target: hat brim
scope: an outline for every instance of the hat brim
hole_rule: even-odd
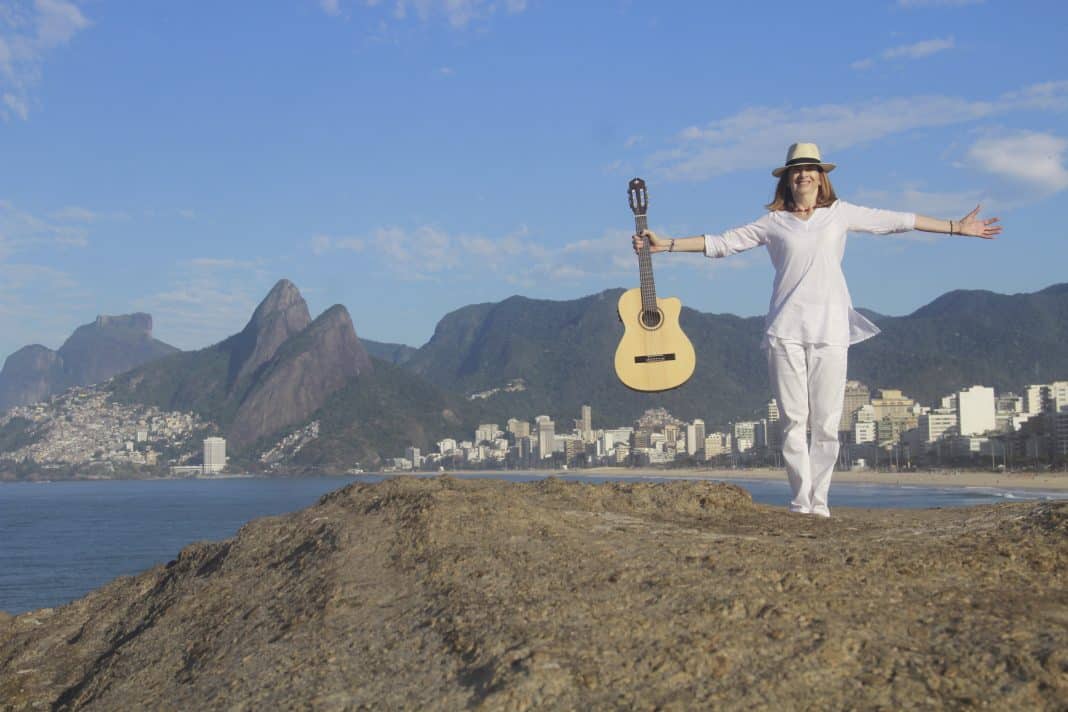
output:
[[[778,167],[771,172],[774,177],[779,177],[784,173],[792,168],[818,166],[827,174],[836,168],[836,164],[830,163],[797,163],[793,165]]]

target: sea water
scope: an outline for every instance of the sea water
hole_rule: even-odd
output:
[[[382,476],[365,475],[354,477],[286,477],[131,481],[81,481],[0,483],[0,610],[13,613],[70,602],[118,576],[134,574],[174,558],[183,547],[197,540],[218,540],[233,536],[243,524],[254,518],[293,511],[309,506],[324,494],[351,483],[382,481]],[[832,507],[891,508],[917,508],[967,506],[1010,500],[1064,498],[1068,493],[982,488],[942,488],[835,483],[832,493]],[[789,497],[785,480],[731,480],[748,490],[757,502],[781,506]],[[544,476],[538,474],[494,472],[463,477],[532,481]],[[594,483],[612,481],[620,478],[564,476],[560,478]],[[643,481],[665,481],[669,479],[651,475]]]

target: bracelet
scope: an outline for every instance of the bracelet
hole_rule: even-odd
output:
[[[674,251],[675,241],[674,237],[671,241],[668,252],[672,252]]]
[[[954,225],[954,221],[950,220],[949,221],[950,227],[950,231],[949,233],[951,236],[955,234]]]

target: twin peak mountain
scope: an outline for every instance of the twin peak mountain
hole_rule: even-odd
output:
[[[346,307],[336,304],[312,320],[306,303],[293,282],[281,279],[262,301],[243,330],[221,342],[198,351],[182,352],[147,363],[115,378],[111,390],[120,401],[143,403],[169,410],[197,411],[221,426],[236,451],[242,451],[266,437],[308,420],[330,397],[356,379],[373,371],[372,360],[358,338]]]

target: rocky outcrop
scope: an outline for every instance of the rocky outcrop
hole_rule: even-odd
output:
[[[287,340],[303,331],[311,322],[309,310],[297,287],[287,279],[282,279],[277,282],[257,308],[248,323],[242,331],[228,340],[230,347],[230,359],[228,379],[228,386],[232,389],[272,358]]]
[[[959,510],[843,510],[827,521],[754,504],[739,487],[706,482],[589,485],[548,480],[532,485],[436,478],[349,486],[301,513],[253,521],[230,541],[189,546],[175,560],[134,577],[121,578],[72,604],[0,620],[0,698],[7,709],[635,709],[1061,709],[1068,696],[1068,566],[1068,502],[1014,504]]]
[[[343,306],[335,305],[321,315],[298,335],[284,342],[271,359],[258,370],[255,383],[244,398],[228,431],[228,437],[238,449],[290,425],[303,422],[324,404],[329,397],[361,374],[371,371],[372,362],[357,337],[349,314]]]
[[[113,316],[101,315],[92,323],[78,327],[56,352],[39,345],[25,347],[8,357],[0,374],[0,410],[43,400],[70,387],[100,383],[114,376],[177,351],[177,349],[152,337],[152,318],[148,313]]]

